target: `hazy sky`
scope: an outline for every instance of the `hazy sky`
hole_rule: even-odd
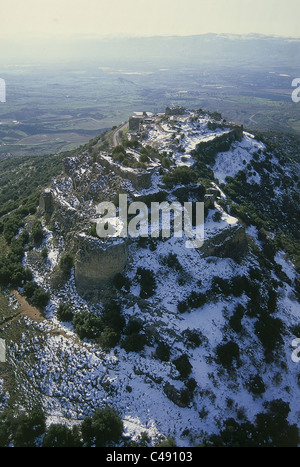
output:
[[[14,35],[20,33],[32,33],[62,35],[84,34],[111,35],[185,35],[201,34],[209,32],[218,33],[232,33],[236,34],[253,33],[300,37],[300,0],[294,0],[0,0],[0,35]]]

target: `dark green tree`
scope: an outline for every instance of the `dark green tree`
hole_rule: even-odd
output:
[[[89,447],[93,446],[98,447],[102,447],[109,446],[119,441],[123,433],[124,429],[123,423],[119,415],[113,408],[107,406],[103,409],[97,409],[93,415],[83,420],[81,428],[83,441],[85,446]]]

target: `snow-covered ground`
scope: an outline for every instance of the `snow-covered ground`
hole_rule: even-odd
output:
[[[282,349],[272,363],[266,363],[263,348],[255,333],[255,319],[245,315],[242,319],[242,333],[235,333],[228,323],[238,303],[246,307],[250,298],[244,293],[240,297],[216,295],[201,307],[180,314],[177,308],[178,302],[187,299],[193,290],[208,295],[214,277],[225,279],[249,275],[249,269],[259,265],[256,255],[250,254],[239,264],[229,258],[207,257],[201,249],[189,249],[185,247],[185,238],[172,237],[155,243],[153,248],[139,246],[137,242],[130,243],[126,275],[130,279],[131,287],[129,293],[119,292],[126,323],[131,316],[140,319],[147,334],[147,344],[141,352],[127,352],[119,345],[109,351],[102,350],[99,343],[78,339],[71,323],[59,323],[55,313],[60,302],[70,303],[75,314],[86,310],[96,314],[101,314],[102,304],[90,303],[77,294],[73,273],[57,293],[53,293],[46,309],[46,320],[36,324],[28,318],[23,318],[27,328],[19,344],[13,344],[9,350],[10,357],[22,374],[22,388],[29,398],[38,394],[48,418],[47,423],[77,424],[87,415],[91,415],[96,408],[109,404],[117,409],[123,420],[126,433],[134,438],[146,431],[154,442],[160,435],[174,437],[178,446],[191,446],[201,442],[205,434],[218,433],[223,420],[230,418],[253,421],[256,414],[264,410],[263,403],[268,400],[282,399],[290,403],[289,422],[300,425],[298,373],[300,368],[291,358],[291,334],[286,331]],[[209,119],[204,117],[192,122],[189,115],[177,118],[175,123],[166,122],[152,128],[144,144],[152,144],[162,150],[171,150],[175,131],[185,152],[175,155],[177,163],[182,163],[181,155],[188,156],[199,142],[216,137],[223,130],[211,131],[207,126]],[[251,162],[253,155],[265,146],[245,132],[243,140],[234,144],[229,152],[218,154],[213,170],[219,183],[224,183],[227,176],[233,176]],[[35,268],[36,260],[28,252],[24,259],[24,266],[33,269],[35,281],[46,289],[50,289],[50,276],[57,265],[64,247],[63,237],[55,236],[45,227],[46,237],[38,252],[47,247],[48,257]],[[217,201],[214,209],[210,210],[204,224],[204,246],[217,235],[229,235],[240,225],[238,219],[228,215]],[[193,367],[189,378],[194,378],[197,384],[190,402],[183,407],[175,403],[166,395],[166,385],[172,386],[179,392],[186,388],[186,382],[180,377],[173,360],[185,353]],[[278,316],[289,326],[299,322],[300,310],[289,284],[283,281],[279,294]],[[217,345],[233,340],[240,346],[241,360],[239,366],[235,363],[229,371],[216,361]],[[156,282],[155,294],[146,300],[139,298],[140,286],[136,278],[139,266],[154,271]],[[257,373],[262,377],[267,391],[261,396],[254,396],[248,389],[249,378]],[[290,280],[294,281],[296,274],[293,266],[280,251],[274,258]],[[158,342],[164,342],[170,346],[170,360],[165,362],[154,357]],[[181,266],[180,270],[166,266],[164,260],[170,253],[175,254]],[[257,229],[252,225],[245,231],[260,248]],[[160,178],[156,173],[153,177],[154,191],[159,188]],[[71,197],[67,208],[76,209],[78,200]],[[66,178],[60,186],[62,191],[72,186]],[[252,175],[250,182],[260,183],[259,175]],[[198,344],[190,339],[191,332],[199,338]],[[149,195],[151,189],[139,193]],[[225,194],[220,190],[222,200],[226,199]],[[192,161],[187,157],[186,165]]]
[[[216,178],[220,184],[224,183],[227,176],[234,177],[239,171],[244,170],[247,165],[253,160],[253,154],[260,150],[263,151],[264,147],[263,143],[255,140],[252,134],[244,132],[244,137],[242,141],[235,143],[230,151],[218,153],[213,170]],[[256,173],[247,179],[248,183],[260,183],[260,175]]]

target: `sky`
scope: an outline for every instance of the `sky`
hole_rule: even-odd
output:
[[[241,34],[256,33],[270,35],[300,37],[299,21],[300,15],[300,0],[119,0],[0,0],[0,36],[19,36],[32,34],[43,36],[71,36],[75,35],[120,36],[191,35],[209,33],[224,33]]]

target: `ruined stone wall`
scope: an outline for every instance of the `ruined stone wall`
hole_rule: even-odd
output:
[[[123,270],[126,266],[128,253],[127,246],[127,239],[118,239],[114,242],[107,241],[103,241],[87,236],[78,235],[74,243],[75,255],[75,280],[77,289],[79,293],[91,292],[103,289],[109,285],[115,275]]]
[[[98,158],[98,163],[106,168],[112,170],[116,174],[125,179],[127,179],[131,182],[133,187],[138,190],[146,189],[151,187],[151,182],[152,172],[151,170],[143,171],[139,171],[139,169],[129,169],[123,168],[119,165],[108,159],[100,154]]]
[[[52,215],[52,214],[54,210],[54,203],[53,194],[51,190],[52,189],[46,188],[41,194],[39,203],[39,207],[42,214]]]

